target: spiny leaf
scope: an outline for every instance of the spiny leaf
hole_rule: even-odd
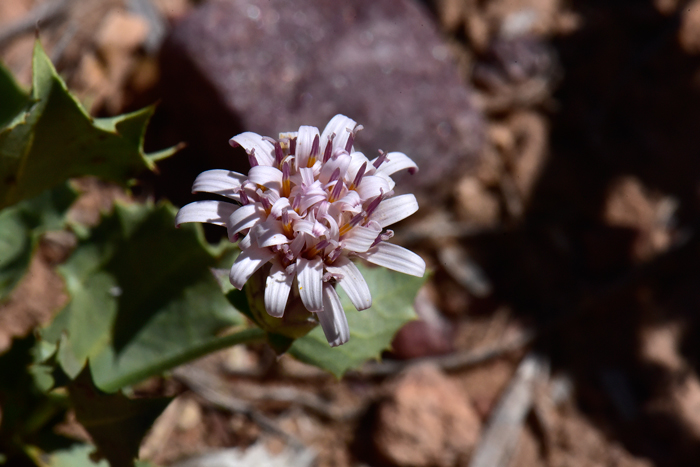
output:
[[[108,392],[162,372],[226,341],[226,337],[218,337],[222,331],[244,322],[242,316],[228,303],[210,269],[217,266],[220,261],[230,264],[232,249],[213,249],[205,242],[200,225],[187,224],[180,229],[174,229],[175,208],[167,204],[156,205],[117,205],[113,214],[107,217],[79,244],[71,257],[58,271],[65,279],[71,300],[42,335],[51,343],[59,343],[58,360],[68,375],[73,378],[79,373],[88,357],[97,386]]]
[[[124,185],[138,173],[154,167],[154,162],[143,150],[143,142],[146,125],[155,108],[150,107],[125,115],[104,119],[92,119],[76,99],[70,94],[38,41],[34,47],[33,68],[33,85],[30,98],[8,126],[0,130],[0,208],[5,207],[34,196],[70,178],[85,175],[93,175],[120,183]],[[5,84],[6,92],[13,98],[15,108],[21,103],[21,96]],[[175,152],[175,148],[157,153],[159,159]],[[0,92],[2,92],[3,73],[0,71]]]
[[[77,419],[92,437],[100,455],[108,460],[110,467],[133,467],[142,439],[155,420],[173,399],[166,398],[130,399],[120,393],[107,394],[99,390],[94,384],[89,366],[86,366],[68,388],[69,394]]]
[[[52,190],[46,191],[36,197],[0,211],[0,300],[4,299],[11,291],[24,274],[29,265],[31,258],[41,234],[47,231],[63,229],[65,222],[65,214],[77,195],[67,184],[63,184]]]
[[[10,72],[0,64],[0,101],[3,103],[0,106],[0,129],[7,125],[29,102],[29,96],[23,91],[19,87],[14,80]]]
[[[71,440],[55,433],[54,429],[57,424],[63,422],[68,403],[65,397],[53,394],[45,394],[35,383],[35,379],[32,374],[32,352],[35,342],[34,335],[15,340],[10,350],[0,356],[0,405],[2,409],[2,418],[0,422],[0,453],[4,454],[6,465],[31,466],[37,465],[32,455],[30,445],[45,450],[64,448],[73,444]]]
[[[361,312],[356,310],[345,293],[338,287],[338,291],[348,320],[350,331],[350,342],[338,347],[330,348],[320,327],[313,330],[306,336],[295,341],[289,353],[298,359],[326,370],[340,378],[349,369],[357,368],[369,359],[378,359],[383,351],[388,349],[395,334],[404,324],[416,318],[413,303],[418,290],[424,282],[426,278],[418,278],[375,267],[369,268],[358,263],[358,267],[369,286],[373,300],[372,307]]]

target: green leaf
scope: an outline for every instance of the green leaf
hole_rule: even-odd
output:
[[[254,332],[220,337],[223,332],[231,327],[243,324],[243,318],[226,300],[211,270],[222,261],[230,265],[232,246],[211,247],[205,242],[200,224],[186,224],[180,230],[173,227],[176,211],[169,203],[156,206],[148,205],[116,206],[113,214],[107,217],[79,244],[71,257],[58,271],[65,279],[71,300],[42,335],[50,343],[59,343],[58,360],[69,377],[76,377],[89,357],[95,383],[102,389],[109,392],[157,374],[211,351],[247,340],[261,338],[261,333]]]
[[[107,460],[101,460],[97,462],[92,461],[90,456],[96,450],[93,446],[85,444],[79,444],[67,449],[57,451],[48,456],[48,467],[109,467]]]
[[[57,424],[63,422],[68,404],[66,397],[59,394],[45,394],[37,385],[33,375],[32,352],[35,342],[35,336],[31,335],[26,338],[15,340],[7,353],[0,355],[0,405],[2,409],[2,418],[0,422],[0,452],[5,456],[7,465],[32,466],[36,465],[31,452],[37,448],[45,451],[70,446],[73,441],[55,433],[54,429]]]
[[[150,107],[126,115],[102,119],[92,119],[76,99],[70,94],[38,41],[34,47],[33,66],[33,84],[30,100],[5,129],[0,130],[0,208],[5,207],[34,196],[71,178],[86,175],[93,175],[125,185],[131,179],[140,172],[154,168],[154,159],[166,157],[175,152],[175,148],[157,153],[153,158],[144,153],[143,142],[146,125],[154,110]],[[9,92],[18,103],[18,93]]]
[[[14,80],[10,72],[0,63],[0,102],[4,103],[0,107],[0,129],[7,125],[29,102],[29,96],[23,91],[20,88]]]
[[[24,274],[28,266],[41,234],[48,231],[62,229],[65,224],[65,214],[76,197],[75,193],[66,183],[52,190],[44,192],[36,197],[0,211],[0,300],[4,299],[11,291]]]
[[[111,467],[133,467],[142,440],[156,419],[166,408],[173,398],[156,398],[130,399],[120,393],[108,394],[101,391],[94,385],[89,366],[86,366],[68,388],[69,394],[77,419],[88,432],[98,449],[99,455],[107,459]]]
[[[338,286],[338,291],[348,320],[350,331],[349,343],[333,348],[329,346],[320,327],[313,330],[306,336],[295,341],[290,350],[290,354],[302,361],[314,365],[331,372],[338,378],[350,369],[357,368],[369,359],[378,359],[383,351],[389,348],[395,333],[406,323],[416,318],[413,303],[418,290],[425,283],[425,278],[418,278],[376,267],[368,267],[357,265],[369,286],[373,300],[372,308],[360,312],[356,310],[344,292]]]

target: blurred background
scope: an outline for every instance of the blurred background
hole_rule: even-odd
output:
[[[197,173],[213,167],[247,171],[247,158],[226,143],[233,134],[248,130],[271,136],[306,125],[321,127],[338,112],[365,125],[355,144],[371,158],[376,149],[404,152],[418,162],[420,172],[402,177],[397,189],[417,194],[422,210],[397,227],[395,241],[422,254],[434,273],[414,304],[420,319],[402,328],[383,362],[370,364],[340,380],[259,346],[220,352],[197,364],[199,381],[214,381],[219,396],[241,403],[227,406],[196,387],[191,373],[145,382],[136,392],[177,395],[142,446],[141,455],[161,465],[217,465],[203,456],[185,463],[180,460],[228,448],[257,450],[257,465],[291,446],[313,456],[289,455],[282,465],[359,466],[680,466],[700,464],[700,12],[699,0],[344,0],[0,0],[0,59],[26,88],[31,83],[31,51],[37,34],[68,86],[95,117],[113,115],[159,103],[145,142],[147,150],[185,142],[188,146],[138,182],[131,194],[93,178],[77,181],[85,192],[73,211],[75,218],[92,225],[116,199],[168,198],[178,206],[196,199],[188,190]],[[0,310],[0,348],[49,318],[66,300],[54,269],[70,247],[52,237],[44,239],[27,277]],[[88,435],[69,419],[63,428],[77,439]],[[212,242],[223,234],[214,228],[206,231]]]

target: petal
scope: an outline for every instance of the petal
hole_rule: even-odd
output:
[[[321,257],[316,257],[310,260],[303,258],[297,258],[297,279],[300,297],[305,307],[312,312],[318,312],[323,310],[323,296],[322,292],[323,278],[323,263]]]
[[[323,302],[324,308],[322,312],[316,313],[326,338],[331,347],[335,347],[348,342],[350,336],[348,322],[337,293],[331,284],[323,283]]]
[[[284,211],[288,211],[288,214],[293,214],[291,213],[297,214],[293,211],[289,210],[290,206],[289,199],[285,197],[281,197],[274,203],[271,209],[271,215],[276,218],[280,218]]]
[[[255,157],[260,165],[269,166],[273,165],[274,161],[274,146],[268,141],[258,134],[251,132],[246,132],[233,137],[229,140],[229,144],[234,147],[241,145],[249,154],[251,150],[255,149]]]
[[[400,170],[408,169],[412,173],[418,170],[417,164],[411,159],[403,153],[399,152],[391,152],[387,154],[387,158],[379,167],[375,172],[385,174],[389,176]],[[376,158],[372,160],[373,164],[377,158]]]
[[[360,253],[357,255],[371,263],[393,270],[418,277],[423,277],[425,270],[425,262],[420,256],[400,246],[384,242],[380,243],[365,253]]]
[[[356,189],[362,200],[365,201],[380,195],[382,194],[387,194],[390,190],[389,185],[383,177],[367,175],[369,176],[364,176],[360,184]],[[381,203],[387,202],[385,200]]]
[[[418,204],[414,194],[406,194],[383,200],[371,216],[371,220],[376,221],[381,227],[385,227],[400,221],[414,213],[418,210]]]
[[[279,263],[275,262],[272,267],[269,276],[267,277],[265,290],[264,301],[267,313],[274,317],[281,318],[284,313],[294,277],[294,274],[287,274],[285,269]]]
[[[340,256],[333,265],[326,266],[326,271],[335,274],[340,274],[344,277],[338,283],[346,293],[357,310],[363,310],[372,306],[372,298],[369,288],[360,271],[351,260],[344,256]]]
[[[319,135],[319,131],[316,127],[308,126],[301,126],[298,133],[296,147],[296,160],[298,169],[307,167],[307,164],[315,137]]]
[[[225,196],[234,200],[240,201],[239,191],[247,176],[232,171],[217,169],[201,172],[195,180],[192,189],[192,193],[202,192],[206,192]]]
[[[365,226],[356,226],[349,231],[343,238],[341,241],[344,249],[353,252],[367,252],[381,232],[381,229],[375,229]]]
[[[249,180],[254,183],[279,192],[282,186],[282,171],[274,167],[259,165],[250,169],[248,175]]]
[[[251,246],[240,253],[232,266],[229,274],[229,278],[232,285],[239,290],[243,288],[248,279],[262,266],[276,255],[266,248],[259,248]]]
[[[252,227],[257,223],[265,220],[265,210],[257,203],[240,206],[232,215],[231,213],[228,223],[228,232],[229,238],[232,238],[234,235],[242,230]]]
[[[339,114],[333,117],[327,125],[321,135],[320,142],[321,154],[324,154],[325,148],[329,138],[334,132],[335,136],[333,142],[333,152],[337,149],[344,149],[349,136],[357,125],[355,121],[343,115]]]
[[[251,247],[254,237],[254,236],[249,234],[239,241],[238,246],[241,250],[244,250]]]
[[[318,179],[324,184],[328,183],[335,170],[339,169],[340,178],[344,178],[352,159],[348,154],[343,153],[334,158],[329,159],[323,166]]]
[[[176,228],[185,223],[196,222],[205,223],[209,223],[222,226],[226,226],[229,218],[240,206],[223,201],[209,200],[204,201],[197,201],[184,206],[178,211],[175,222]]]
[[[256,224],[252,229],[251,232],[255,237],[259,247],[268,247],[283,244],[290,243],[291,241],[285,234],[283,230],[282,224],[280,221],[273,219],[268,219],[267,221]]]

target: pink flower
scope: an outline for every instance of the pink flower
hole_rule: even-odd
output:
[[[225,226],[232,242],[243,236],[239,244],[241,251],[230,271],[230,281],[239,290],[259,268],[269,262],[273,263],[266,284],[264,300],[267,313],[274,317],[283,317],[291,289],[295,286],[306,309],[315,313],[331,346],[341,345],[349,340],[348,324],[335,288],[336,283],[342,288],[359,311],[369,308],[373,302],[367,284],[351,258],[355,256],[374,264],[421,278],[426,270],[424,260],[411,251],[387,242],[394,232],[385,228],[413,214],[419,207],[413,194],[393,196],[394,182],[390,176],[404,168],[414,173],[418,166],[401,152],[383,153],[372,161],[353,149],[354,137],[360,128],[351,118],[336,114],[321,134],[316,127],[303,126],[295,133],[280,134],[279,141],[248,132],[235,136],[229,141],[232,146],[242,146],[247,152],[251,167],[248,176],[227,170],[211,170],[201,173],[194,182],[192,191],[218,194],[235,202],[209,200],[187,204],[178,213],[175,223],[202,222]]]

